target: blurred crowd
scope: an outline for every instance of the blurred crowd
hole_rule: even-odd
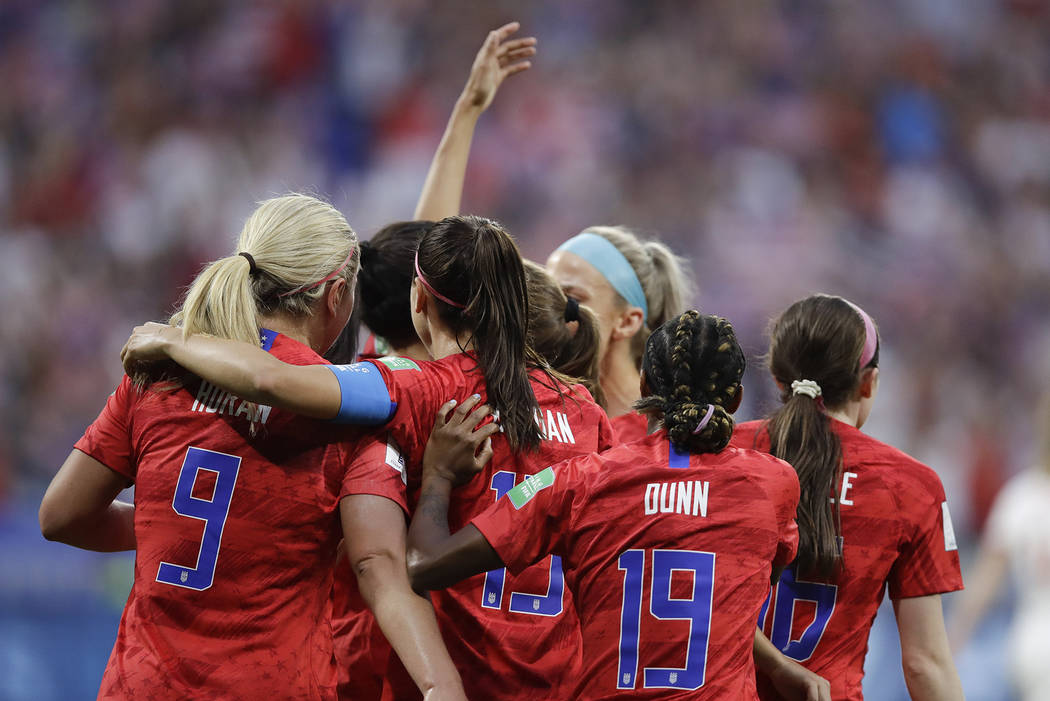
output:
[[[33,502],[119,379],[118,349],[136,322],[165,318],[202,261],[229,253],[241,221],[258,199],[292,190],[315,192],[336,204],[364,238],[389,221],[410,218],[433,150],[477,49],[489,29],[513,18],[540,41],[533,69],[508,81],[478,127],[463,209],[499,219],[518,237],[526,254],[541,261],[557,244],[590,224],[624,224],[664,240],[693,263],[703,310],[729,316],[752,356],[746,419],[776,400],[760,366],[766,320],[800,295],[822,290],[851,297],[872,312],[883,333],[882,387],[870,430],[930,463],[943,477],[963,534],[977,527],[999,483],[1033,459],[1031,410],[1050,375],[1050,9],[1041,0],[887,0],[880,3],[592,0],[561,2],[378,0],[245,3],[210,0],[5,0],[0,7],[0,289],[0,496]]]

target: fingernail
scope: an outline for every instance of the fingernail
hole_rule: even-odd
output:
[[[457,403],[457,401],[453,399],[448,402],[453,406],[455,406]]]
[[[480,394],[476,394],[478,393],[472,395],[473,400],[474,399],[480,399]]]

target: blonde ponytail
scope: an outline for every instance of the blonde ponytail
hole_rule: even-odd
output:
[[[357,238],[344,216],[329,204],[308,195],[292,194],[262,201],[245,223],[238,240],[236,253],[211,263],[194,280],[180,309],[172,315],[170,323],[181,326],[186,335],[198,333],[253,343],[259,343],[259,315],[280,312],[295,316],[310,315],[313,303],[323,295],[326,281],[341,276],[352,286],[356,277],[360,255]]]

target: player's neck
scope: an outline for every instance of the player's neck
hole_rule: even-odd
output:
[[[829,417],[847,424],[853,427],[858,427],[861,404],[858,400],[857,402],[850,402],[834,409],[827,409],[826,413]]]
[[[312,324],[313,317],[295,317],[285,314],[275,314],[271,315],[260,315],[259,320],[262,327],[272,330],[307,346],[319,354],[328,349],[318,349],[322,342],[323,331],[312,328],[318,324]]]
[[[429,354],[435,361],[446,357],[474,349],[473,334],[467,331],[457,336],[446,328],[431,324],[430,329],[430,343],[428,348]]]
[[[630,353],[630,338],[623,341],[611,341],[608,351],[603,358],[600,373],[600,382],[606,401],[606,412],[610,418],[633,412],[633,404],[640,399],[640,373]]]
[[[391,349],[393,355],[401,357],[406,357],[416,361],[426,361],[431,360],[431,356],[422,342],[417,341],[408,345]]]

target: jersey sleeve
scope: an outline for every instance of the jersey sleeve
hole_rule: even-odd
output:
[[[597,452],[603,452],[617,445],[616,437],[616,433],[611,421],[603,410],[599,410],[598,429],[598,443]]]
[[[126,375],[117,388],[110,396],[100,414],[74,446],[77,449],[131,480],[135,481],[136,469],[129,425],[130,408],[135,389]]]
[[[585,496],[586,482],[582,479],[577,458],[543,470],[525,479],[472,521],[511,572],[517,574],[549,554],[567,551],[572,531],[572,516]]]
[[[340,487],[339,498],[354,495],[373,495],[387,498],[396,503],[407,513],[408,511],[405,481],[405,462],[398,447],[386,432],[370,434],[347,446],[348,456],[348,466]]]
[[[940,480],[934,472],[924,465],[916,464],[913,473],[916,483],[902,485],[899,490],[903,531],[899,554],[891,570],[888,580],[890,598],[895,599],[925,596],[963,589],[958,552],[945,494]]]

